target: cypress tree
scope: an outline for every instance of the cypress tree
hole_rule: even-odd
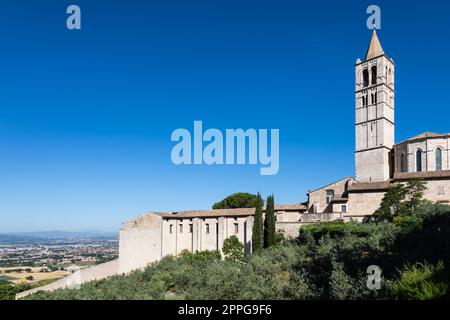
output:
[[[259,193],[258,192],[257,196],[255,212],[254,219],[253,227],[252,242],[252,252],[256,253],[262,249],[264,245],[264,230],[262,212],[263,201]]]
[[[264,247],[267,248],[276,244],[275,218],[274,201],[274,195],[270,195],[267,200],[265,216],[264,225]]]

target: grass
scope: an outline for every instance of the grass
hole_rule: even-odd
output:
[[[2,275],[1,277],[0,275],[0,281],[7,281],[16,280],[17,278],[9,276]]]

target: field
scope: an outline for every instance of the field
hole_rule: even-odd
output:
[[[4,280],[9,281],[16,284],[19,283],[30,283],[28,284],[34,283],[45,280],[55,280],[66,276],[69,272],[60,270],[49,272],[42,272],[40,267],[35,268],[23,267],[14,267],[10,268],[0,268],[0,280]],[[24,272],[15,272],[5,273],[5,271],[10,270],[14,270],[16,269],[20,269]],[[25,269],[31,269],[31,272],[25,272]],[[25,279],[30,276],[34,278],[31,279]]]

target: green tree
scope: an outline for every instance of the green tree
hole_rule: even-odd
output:
[[[397,216],[401,213],[402,207],[402,202],[405,198],[407,191],[402,183],[396,185],[390,186],[388,190],[385,194],[381,202],[380,207],[376,210],[374,214],[375,220],[385,220],[392,221],[393,217]]]
[[[435,265],[431,265],[427,263],[421,264],[420,262],[413,265],[406,265],[402,271],[400,279],[392,284],[392,289],[394,294],[398,299],[415,300],[431,300],[444,298],[447,293],[448,295],[449,284],[442,275],[445,271],[444,265],[442,261],[440,261]]]
[[[420,205],[424,203],[423,194],[426,189],[425,182],[420,179],[411,179],[405,188],[406,192],[406,196],[403,205],[404,206],[403,211],[408,214],[414,213]]]
[[[223,248],[222,250],[225,256],[225,260],[236,261],[242,261],[244,257],[244,246],[235,235],[233,235],[226,239],[225,240],[223,244]]]
[[[389,187],[382,200],[379,208],[375,211],[374,216],[376,221],[384,220],[393,221],[394,218],[403,215],[410,215],[414,213],[419,206],[424,200],[422,199],[424,190],[426,189],[425,183],[419,179],[413,179],[408,182],[406,186],[402,184],[397,184]]]
[[[276,244],[276,237],[275,222],[274,199],[274,195],[270,195],[267,200],[265,216],[264,223],[264,247],[267,248]]]
[[[211,207],[214,209],[223,209],[244,208],[252,208],[256,207],[257,197],[256,195],[248,193],[244,193],[240,192],[239,193],[235,193],[216,203]]]
[[[264,230],[262,212],[263,201],[259,193],[258,192],[257,197],[256,206],[255,211],[253,227],[252,242],[252,251],[255,253],[259,251],[263,248],[264,244]]]

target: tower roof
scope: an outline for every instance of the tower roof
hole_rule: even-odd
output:
[[[365,60],[366,61],[367,61],[376,57],[384,54],[384,51],[378,38],[375,28],[374,28],[370,44],[366,53]]]

